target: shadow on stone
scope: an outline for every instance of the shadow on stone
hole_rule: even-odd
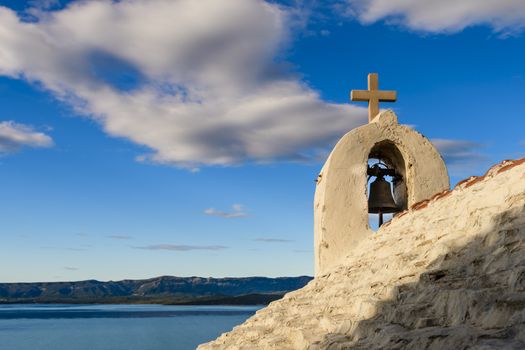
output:
[[[518,207],[495,216],[492,221],[492,229],[479,235],[467,245],[454,249],[430,263],[427,267],[427,271],[421,274],[418,282],[399,286],[395,291],[395,298],[378,305],[376,315],[369,319],[356,323],[347,334],[328,333],[321,341],[311,345],[310,349],[448,349],[525,349],[525,207]]]

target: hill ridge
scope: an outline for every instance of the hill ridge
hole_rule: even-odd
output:
[[[91,279],[82,281],[64,282],[40,282],[0,283],[0,303],[48,303],[52,302],[67,303],[75,303],[84,302],[89,303],[100,302],[104,303],[119,302],[151,302],[174,303],[190,303],[205,298],[207,302],[222,298],[226,298],[237,297],[249,295],[261,295],[260,300],[269,300],[263,295],[281,295],[285,293],[302,287],[313,278],[306,276],[269,278],[271,277],[235,277],[215,278],[163,276],[153,278],[132,280],[128,279],[117,281],[100,281]],[[258,298],[245,298],[245,300],[254,300]]]

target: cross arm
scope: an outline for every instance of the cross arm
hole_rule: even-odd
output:
[[[379,91],[378,97],[380,101],[389,102],[395,102],[397,99],[397,92],[395,91]]]
[[[369,101],[370,99],[370,91],[366,90],[352,90],[351,93],[351,101]]]

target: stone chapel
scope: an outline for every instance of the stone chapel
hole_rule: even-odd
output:
[[[397,96],[395,91],[382,91],[378,89],[378,74],[368,74],[368,90],[354,90],[351,94],[352,101],[367,101],[369,105],[369,123],[346,133],[337,143],[327,159],[317,179],[314,202],[314,219],[315,275],[320,275],[336,265],[368,235],[374,234],[369,224],[369,214],[378,212],[369,207],[369,181],[374,169],[386,171],[384,168],[396,175],[392,185],[392,195],[398,211],[402,211],[417,203],[449,188],[449,179],[446,167],[442,158],[431,142],[424,136],[408,126],[399,124],[397,116],[390,110],[379,112],[379,101],[395,102]],[[370,161],[377,161],[375,169],[370,166]]]

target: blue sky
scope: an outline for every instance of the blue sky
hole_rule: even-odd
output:
[[[398,0],[265,2],[257,0],[106,1],[47,1],[0,1],[0,178],[2,185],[0,205],[0,245],[1,281],[35,281],[144,278],[167,274],[183,276],[279,276],[313,274],[312,205],[315,179],[329,150],[342,134],[366,121],[366,105],[348,102],[350,89],[365,89],[367,73],[379,72],[380,88],[398,90],[398,102],[381,106],[394,109],[402,123],[409,124],[434,141],[446,159],[453,184],[466,176],[481,174],[494,162],[525,156],[524,109],[525,82],[524,45],[525,6],[519,0],[468,2],[459,7],[442,1]]]

